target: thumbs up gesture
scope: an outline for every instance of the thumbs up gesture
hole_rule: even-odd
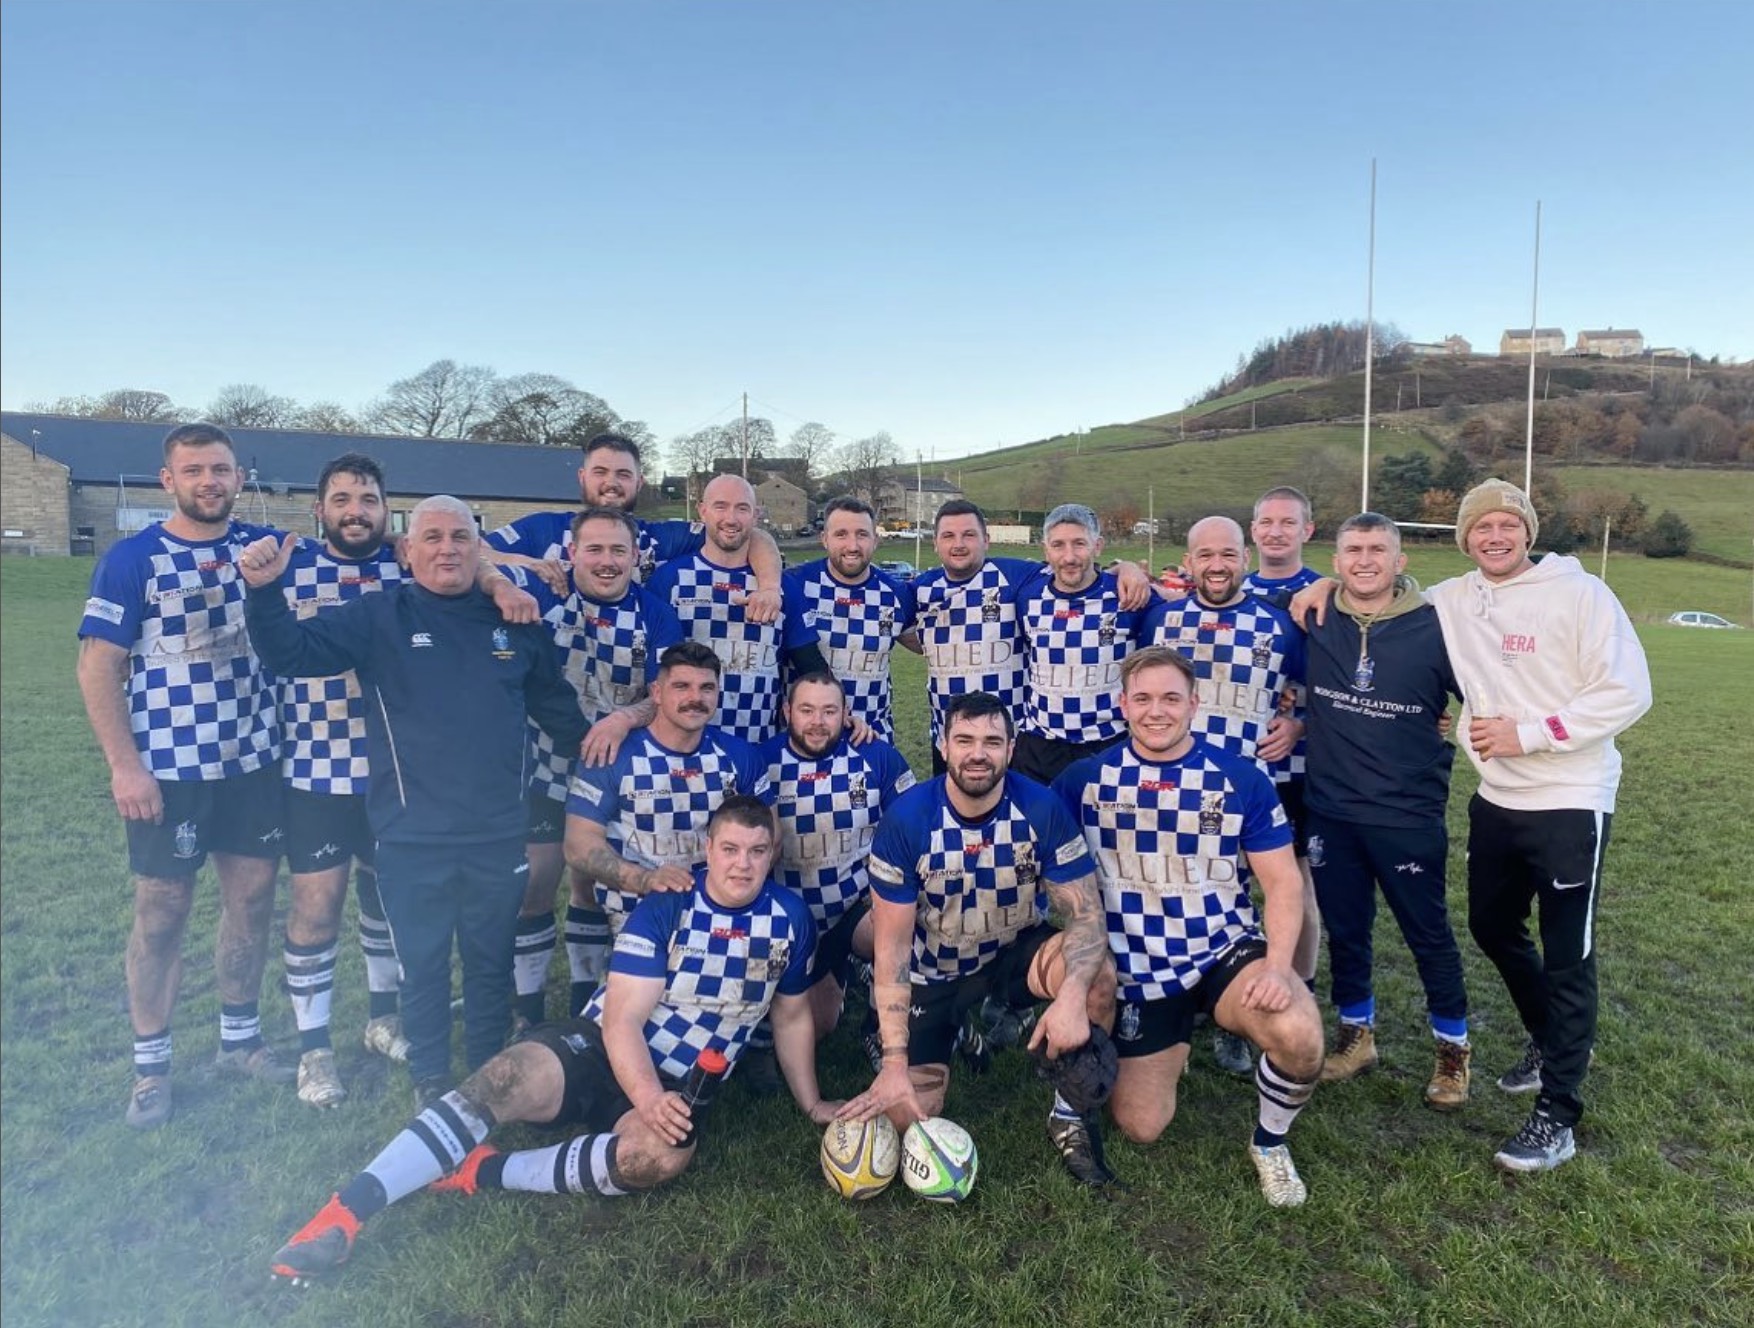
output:
[[[266,536],[251,543],[244,548],[238,560],[239,570],[247,585],[254,590],[273,585],[287,569],[291,554],[299,539],[297,535],[289,533],[282,537]]]

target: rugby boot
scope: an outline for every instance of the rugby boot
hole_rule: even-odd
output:
[[[398,1062],[407,1062],[411,1044],[403,1033],[401,1016],[394,1014],[370,1018],[363,1029],[363,1044],[368,1051]]]
[[[261,1082],[278,1085],[290,1084],[297,1079],[297,1068],[280,1061],[271,1047],[264,1043],[251,1048],[217,1052],[215,1063],[216,1070],[224,1075],[257,1080]]]
[[[1059,1153],[1068,1172],[1083,1185],[1106,1186],[1116,1184],[1118,1180],[1106,1163],[1098,1112],[1074,1117],[1066,1117],[1050,1112],[1047,1124],[1048,1135]]]
[[[318,1108],[334,1108],[346,1097],[346,1090],[340,1081],[332,1048],[318,1048],[302,1053],[297,1069],[297,1095],[301,1101]]]
[[[336,1193],[316,1215],[275,1253],[271,1266],[271,1276],[298,1286],[306,1285],[316,1277],[340,1268],[348,1260],[361,1223],[341,1202]]]
[[[470,1196],[476,1195],[481,1187],[479,1174],[482,1164],[491,1158],[500,1156],[500,1150],[484,1143],[474,1147],[455,1171],[429,1184],[427,1188],[434,1193],[452,1193]]]
[[[141,1076],[135,1080],[125,1118],[126,1124],[131,1128],[144,1130],[157,1128],[167,1123],[172,1116],[173,1107],[169,1076]]]
[[[1303,1204],[1307,1197],[1307,1189],[1297,1171],[1286,1144],[1262,1146],[1251,1143],[1249,1153],[1257,1173],[1263,1195],[1272,1207],[1294,1207]]]

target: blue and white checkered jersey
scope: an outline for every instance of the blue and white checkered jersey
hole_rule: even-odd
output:
[[[533,558],[565,560],[570,559],[571,527],[577,511],[549,511],[529,514],[486,534],[483,539],[493,549]],[[696,552],[705,546],[704,525],[676,519],[649,521],[635,518],[638,531],[634,577],[637,582],[648,582],[656,567],[670,560]]]
[[[1195,596],[1157,604],[1148,609],[1140,643],[1172,645],[1194,664],[1199,705],[1190,728],[1217,747],[1255,761],[1272,774],[1254,753],[1284,694],[1303,682],[1305,674],[1305,639],[1286,613],[1254,595],[1246,595],[1236,604],[1220,608],[1208,607]],[[1281,781],[1290,777],[1282,766],[1277,773]]]
[[[935,778],[902,795],[879,824],[868,866],[872,888],[883,900],[917,907],[910,980],[917,984],[954,980],[979,971],[1025,928],[1045,920],[1049,906],[1045,882],[1066,883],[1090,873],[1094,868],[1078,826],[1047,787],[1014,772],[1006,776],[1003,796],[994,811],[978,822],[965,822],[950,805],[945,789],[946,775]]]
[[[778,729],[781,654],[817,643],[817,634],[807,623],[796,584],[782,580],[782,611],[777,621],[763,626],[749,622],[744,611],[744,600],[758,588],[755,574],[748,567],[728,568],[711,563],[702,553],[664,563],[652,577],[648,588],[673,606],[688,638],[711,647],[723,667],[715,726],[754,745],[764,742]]]
[[[290,787],[319,794],[364,795],[368,785],[368,765],[365,742],[365,702],[353,671],[336,676],[283,678],[278,681],[283,780]],[[279,583],[289,607],[301,620],[402,582],[405,575],[389,542],[366,559],[337,558],[316,540],[301,538]]]
[[[559,654],[563,675],[573,688],[586,721],[592,724],[614,710],[643,699],[656,675],[661,652],[684,639],[682,629],[670,605],[640,586],[630,585],[627,594],[613,604],[602,604],[577,592],[560,601],[537,579],[527,587],[537,598]],[[558,752],[546,731],[533,722],[529,723],[534,761],[531,790],[556,801],[566,801],[576,752]]]
[[[1117,964],[1120,1000],[1152,1000],[1189,987],[1236,942],[1259,933],[1259,920],[1250,898],[1243,854],[1291,845],[1293,831],[1270,781],[1255,763],[1197,740],[1182,759],[1164,762],[1143,760],[1128,741],[1072,764],[1055,781],[1054,789],[1079,822],[1095,862],[1104,902],[1109,940]]]
[[[1292,576],[1281,578],[1264,577],[1258,570],[1243,577],[1244,589],[1289,612],[1289,601],[1296,592],[1321,579],[1323,575],[1304,565]],[[1280,761],[1269,763],[1269,770],[1276,782],[1282,783],[1291,778],[1304,778],[1307,766],[1306,738],[1300,737],[1291,753]],[[1306,708],[1300,685],[1293,713],[1302,719]]]
[[[772,806],[775,798],[766,765],[755,747],[710,726],[703,731],[699,748],[686,754],[661,745],[647,727],[634,730],[623,743],[613,763],[598,767],[576,766],[568,794],[567,813],[584,817],[604,826],[606,842],[623,860],[647,867],[675,864],[693,868],[705,865],[705,827],[710,814],[730,795],[745,792]],[[596,882],[597,900],[617,928],[642,897]]]
[[[666,892],[645,898],[630,914],[615,941],[609,963],[609,973],[665,980],[664,993],[644,1026],[645,1037],[660,1075],[682,1080],[705,1048],[716,1047],[733,1067],[777,995],[799,995],[809,990],[816,934],[810,915],[798,896],[768,880],[751,904],[731,909],[714,902],[705,884],[705,871],[697,871],[693,892]],[[598,987],[582,1014],[601,1023],[606,987]]]
[[[949,579],[941,567],[926,572],[912,582],[916,627],[927,663],[932,745],[940,743],[944,711],[955,696],[984,691],[1000,698],[1019,725],[1023,719],[1026,663],[1017,612],[1018,591],[1041,572],[1042,564],[1008,558],[989,558],[973,576],[960,582]]]
[[[781,830],[780,850],[774,867],[775,879],[804,898],[820,931],[826,933],[868,889],[867,861],[877,825],[885,811],[916,782],[905,758],[889,743],[875,739],[855,748],[846,737],[820,759],[799,755],[784,732],[769,740],[761,749],[774,789]]]
[[[160,781],[211,781],[251,772],[280,759],[275,680],[264,672],[250,647],[245,618],[246,586],[235,565],[242,549],[254,540],[281,532],[234,521],[220,539],[196,542],[180,540],[156,523],[114,545],[95,568],[78,635],[105,640],[129,652],[128,700],[131,731],[148,770]]]
[[[890,657],[896,639],[912,626],[914,610],[911,590],[876,568],[869,568],[865,582],[850,586],[835,577],[826,558],[787,572],[787,578],[796,582],[805,622],[817,632],[822,653],[844,689],[851,714],[863,720],[883,741],[895,741],[891,704]]]
[[[1120,662],[1137,642],[1145,611],[1122,610],[1114,573],[1102,571],[1088,589],[1070,594],[1057,590],[1051,572],[1046,569],[1019,594],[1018,613],[1028,664],[1022,728],[1047,739],[1072,743],[1100,742],[1118,738],[1126,726],[1119,713]]]

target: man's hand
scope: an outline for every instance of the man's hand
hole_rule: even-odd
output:
[[[1469,744],[1482,761],[1525,755],[1518,732],[1517,722],[1513,719],[1501,717],[1471,718],[1469,728]]]
[[[533,574],[539,577],[555,595],[564,598],[570,594],[569,565],[563,560],[555,558],[537,560],[533,559],[523,565]]]
[[[1305,729],[1304,722],[1284,714],[1276,714],[1268,724],[1263,736],[1256,747],[1256,756],[1263,761],[1276,762],[1290,755]]]
[[[688,1132],[691,1121],[691,1110],[679,1093],[671,1091],[662,1093],[650,1099],[638,1108],[639,1117],[652,1131],[673,1147],[680,1146]]]
[[[491,581],[488,593],[505,622],[516,624],[526,624],[538,622],[540,617],[537,602],[534,597],[520,588],[508,578],[501,576]]]
[[[112,771],[111,783],[112,795],[121,816],[126,820],[161,823],[163,813],[163,795],[156,778],[142,766],[137,763],[132,769],[124,768]]]
[[[750,590],[744,597],[742,603],[746,620],[754,625],[770,625],[778,619],[782,610],[782,594],[776,589],[758,589]]]
[[[1440,737],[1447,739],[1453,727],[1453,718],[1449,711],[1445,709],[1439,713],[1437,720],[1437,726]]]
[[[1242,989],[1242,1008],[1270,1013],[1278,1013],[1290,1008],[1294,998],[1294,984],[1301,987],[1301,982],[1289,969],[1274,967],[1264,962],[1254,968],[1245,978]]]
[[[1325,578],[1311,583],[1295,593],[1287,607],[1294,623],[1307,630],[1307,616],[1313,608],[1316,626],[1324,625],[1328,604],[1338,586],[1338,582]]]
[[[925,1119],[926,1115],[920,1103],[911,1078],[905,1057],[898,1056],[884,1061],[882,1068],[867,1091],[844,1103],[836,1113],[836,1118],[866,1121],[880,1114],[889,1114],[893,1120],[899,1115],[908,1123]]]
[[[288,566],[292,552],[300,539],[297,535],[289,533],[283,537],[265,536],[252,542],[244,548],[238,558],[239,571],[248,586],[252,589],[261,589],[277,582]]]
[[[1116,579],[1118,603],[1122,610],[1135,611],[1145,608],[1152,602],[1152,589],[1150,577],[1138,564],[1127,560],[1118,560],[1114,569]]]
[[[693,873],[686,868],[675,864],[666,864],[659,867],[647,869],[641,880],[644,894],[663,892],[685,892],[693,889]]]
[[[849,712],[846,724],[849,743],[856,747],[864,745],[877,737],[876,731],[860,717],[853,715]]]
[[[1037,1051],[1045,1042],[1046,1054],[1051,1060],[1085,1045],[1091,1036],[1085,997],[1081,992],[1074,1001],[1057,996],[1046,1008],[1032,1033],[1028,1045],[1029,1051]]]
[[[824,1127],[834,1120],[846,1104],[840,1100],[822,1099],[806,1113],[809,1119],[813,1124]]]
[[[619,712],[613,712],[600,719],[591,727],[581,745],[580,756],[585,765],[593,767],[604,766],[613,762],[621,744],[625,740],[632,728],[632,723]]]

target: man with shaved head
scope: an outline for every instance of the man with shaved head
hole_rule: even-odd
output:
[[[799,673],[827,668],[794,583],[784,589],[779,617],[768,623],[757,622],[748,612],[748,602],[757,585],[749,555],[760,512],[753,488],[741,476],[719,475],[706,485],[698,510],[706,542],[699,551],[661,565],[648,583],[652,592],[675,609],[687,637],[711,648],[724,668],[716,726],[749,743],[761,744],[778,731],[781,656]]]
[[[1141,643],[1173,646],[1194,664],[1198,705],[1190,730],[1211,745],[1257,763],[1270,777],[1287,773],[1282,758],[1288,756],[1302,732],[1302,722],[1283,712],[1281,704],[1304,679],[1304,645],[1302,635],[1285,611],[1248,592],[1244,585],[1248,556],[1242,527],[1230,517],[1213,515],[1196,522],[1189,530],[1184,567],[1194,587],[1189,595],[1152,606],[1141,632]],[[1241,1075],[1253,1072],[1246,1046],[1222,1040],[1215,1047],[1222,1069]],[[1313,971],[1298,974],[1308,982]]]
[[[423,1107],[450,1087],[450,978],[453,943],[462,960],[466,1054],[473,1070],[500,1050],[510,1023],[514,932],[524,889],[528,714],[562,749],[579,751],[588,727],[543,624],[505,622],[487,594],[476,587],[479,539],[471,509],[452,496],[427,498],[414,508],[406,543],[411,580],[300,621],[275,585],[289,563],[297,537],[261,538],[242,551],[239,568],[249,588],[247,622],[263,664],[282,677],[328,676],[354,670],[366,701],[367,815],[375,839],[380,892],[404,974],[402,1009],[417,1103]]]

